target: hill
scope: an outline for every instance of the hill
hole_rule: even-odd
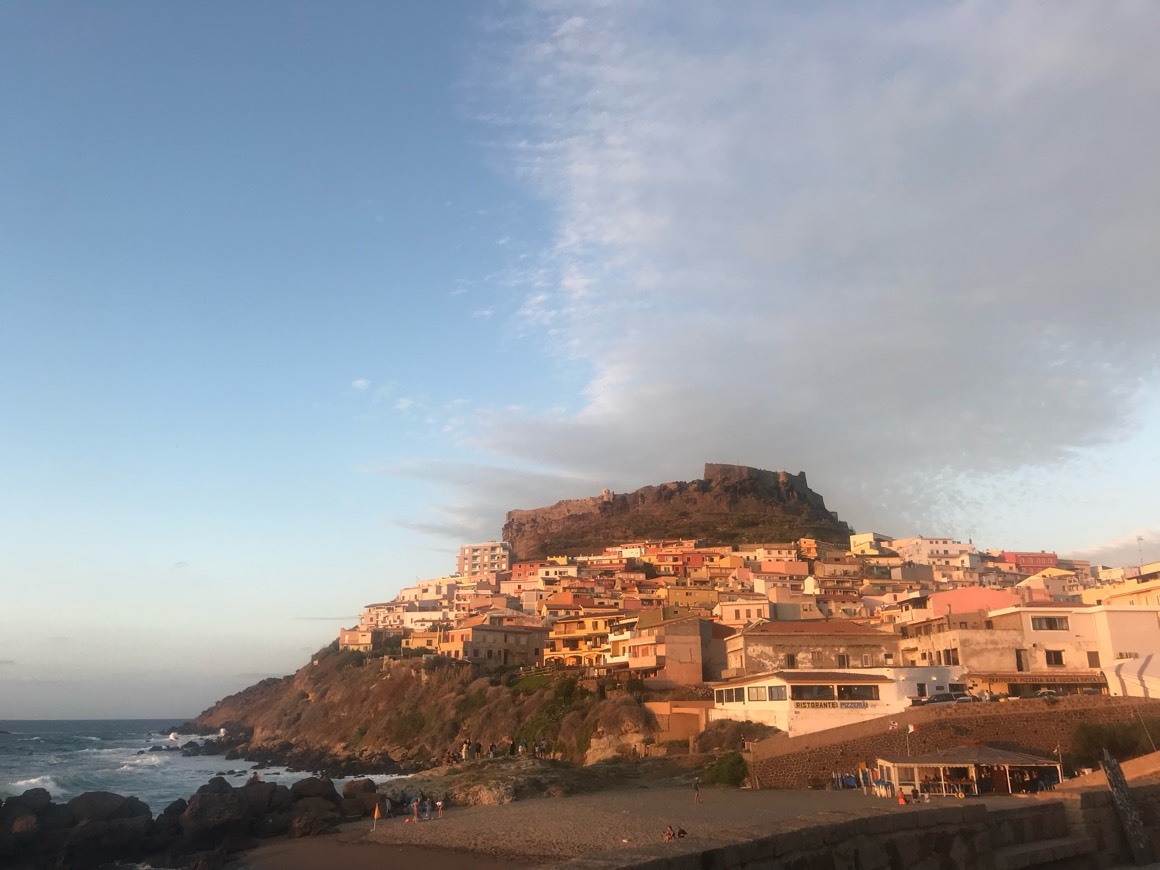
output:
[[[338,774],[396,770],[435,763],[465,740],[501,747],[523,740],[530,747],[542,739],[562,759],[584,764],[625,754],[655,732],[655,719],[634,697],[626,693],[592,693],[577,684],[576,679],[545,674],[521,676],[509,669],[486,672],[478,666],[439,657],[401,659],[369,658],[357,651],[339,651],[333,643],[292,676],[268,679],[217,702],[191,722],[189,730],[209,734],[225,729],[226,737],[211,747],[211,752],[231,749],[242,757]]]
[[[804,473],[775,472],[744,466],[706,463],[703,479],[647,486],[630,493],[604,493],[590,498],[561,501],[549,507],[508,512],[502,534],[520,560],[598,552],[610,543],[641,540],[694,539],[713,544],[773,543],[808,537],[844,544],[853,530],[826,508],[823,497],[809,488]]]

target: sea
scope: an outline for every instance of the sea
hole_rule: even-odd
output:
[[[204,737],[170,731],[182,719],[161,720],[131,719],[121,720],[0,720],[0,798],[6,798],[36,787],[47,789],[54,801],[60,804],[87,791],[107,791],[141,799],[155,816],[176,799],[189,797],[214,776],[224,776],[235,786],[243,785],[253,772],[254,765],[241,759],[226,761],[221,755],[183,757],[180,751],[149,751],[153,747],[182,746],[192,739],[200,743]],[[290,772],[285,767],[271,766],[260,769],[261,779],[288,784],[310,775],[302,771]],[[387,781],[391,776],[371,776],[376,782]],[[333,780],[340,791],[345,779]]]

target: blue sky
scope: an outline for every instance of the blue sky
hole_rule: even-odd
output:
[[[451,571],[458,543],[497,536],[506,509],[698,475],[705,460],[805,471],[829,504],[859,529],[967,536],[984,546],[1054,549],[1113,561],[1160,557],[1158,364],[1160,169],[1156,164],[1159,13],[1141,4],[732,5],[728,16],[705,4],[254,4],[6,4],[0,11],[0,634],[0,716],[189,715],[260,677],[292,671],[370,601],[387,599],[413,578]]]

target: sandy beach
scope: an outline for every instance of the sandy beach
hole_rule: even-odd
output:
[[[776,828],[807,826],[876,814],[914,811],[887,799],[866,796],[857,791],[760,791],[704,788],[700,805],[689,787],[643,785],[635,788],[558,798],[542,798],[495,806],[455,807],[448,810],[443,819],[413,823],[398,817],[380,821],[373,832],[369,821],[349,825],[337,836],[272,843],[240,855],[235,870],[311,870],[343,865],[350,861],[380,862],[387,857],[414,870],[473,870],[501,866],[546,866],[577,857],[662,842],[666,825],[685,828],[688,838],[670,844],[675,853],[766,835]]]

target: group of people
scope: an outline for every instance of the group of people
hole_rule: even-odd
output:
[[[547,758],[551,755],[549,743],[544,737],[530,745],[526,739],[516,740],[509,738],[500,747],[493,742],[485,750],[481,742],[466,739],[456,748],[448,749],[441,760],[444,765],[448,765],[487,758],[492,759],[504,756],[525,756],[529,754],[536,758]]]
[[[432,799],[422,793],[410,798],[403,796],[403,808],[410,806],[411,813],[403,821],[414,822],[425,821],[443,817],[444,811],[444,801]],[[390,815],[392,809],[390,800],[386,798],[386,815]]]

